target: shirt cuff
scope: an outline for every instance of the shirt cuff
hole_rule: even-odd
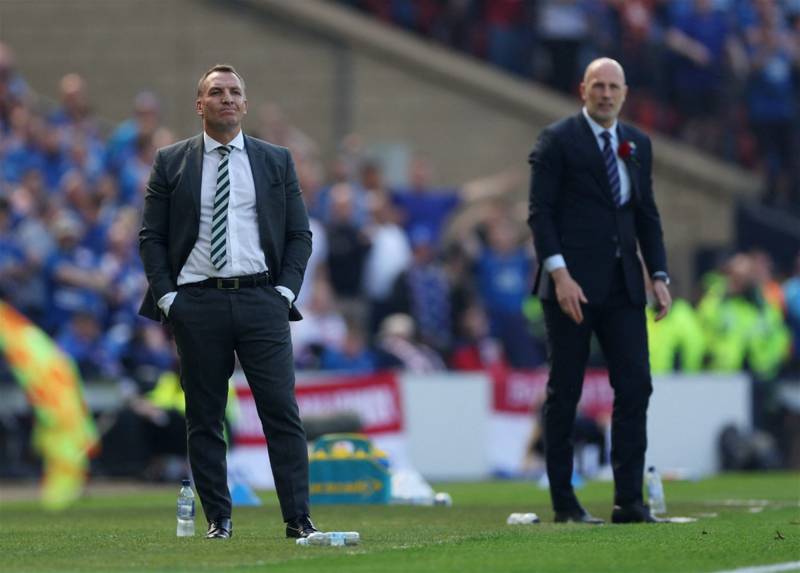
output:
[[[557,254],[549,257],[544,260],[544,267],[547,272],[551,273],[555,270],[566,267],[566,263],[564,258],[561,254]]]
[[[177,295],[177,291],[173,291],[164,295],[158,300],[157,305],[164,313],[168,317],[171,306],[174,300]]]
[[[291,308],[295,299],[294,293],[287,287],[280,285],[274,287],[288,302],[290,308]]]

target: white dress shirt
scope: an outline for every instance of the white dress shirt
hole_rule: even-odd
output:
[[[619,147],[619,140],[617,130],[617,120],[607,129],[593,120],[584,106],[582,112],[592,130],[601,153],[605,145],[605,141],[601,134],[607,130],[611,135],[610,145],[616,156],[616,151]],[[617,156],[617,167],[619,175],[620,187],[620,204],[623,205],[629,201],[630,197],[631,182],[625,162]],[[567,266],[562,254],[555,254],[544,260],[544,267],[547,272],[551,272]]]
[[[226,244],[227,254],[225,265],[219,270],[214,267],[210,258],[211,226],[218,168],[223,156],[216,150],[223,144],[216,141],[207,134],[203,134],[204,149],[202,171],[199,230],[196,242],[177,278],[178,286],[202,281],[211,277],[230,277],[250,275],[264,272],[268,270],[264,251],[261,246],[257,219],[255,186],[251,167],[245,146],[243,135],[241,131],[227,145],[231,148],[229,159],[230,194],[228,207]],[[161,297],[157,304],[167,315],[177,292],[170,292]],[[288,287],[277,286],[278,291],[291,303],[295,297]]]

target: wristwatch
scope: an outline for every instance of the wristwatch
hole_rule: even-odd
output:
[[[666,272],[662,271],[654,272],[651,278],[654,280],[660,280],[664,282],[666,286],[669,286],[671,281],[669,276]]]

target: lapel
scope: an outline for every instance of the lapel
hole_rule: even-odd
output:
[[[609,182],[604,159],[595,135],[591,127],[581,111],[578,115],[578,121],[581,126],[580,131],[581,134],[580,141],[591,164],[592,168],[592,172],[604,192],[603,196],[613,207],[614,203],[612,193]]]
[[[271,163],[264,146],[250,136],[244,135],[244,143],[253,176],[258,224],[260,240],[266,256],[270,261],[270,253],[276,253],[276,243],[272,235],[274,225],[270,225],[271,218],[281,216],[285,209],[281,202],[282,194],[275,190],[274,186],[281,183],[275,178],[274,167]],[[274,269],[275,260],[268,264]]]
[[[272,186],[279,182],[273,173],[274,169],[264,148],[255,140],[249,136],[244,136],[245,147],[253,176],[256,198],[256,207],[259,219],[266,221],[271,213],[281,212],[275,209],[281,206],[278,196],[272,192]]]
[[[265,207],[263,198],[264,190],[268,185],[268,179],[265,154],[261,146],[255,144],[249,136],[244,135],[244,147],[251,167],[256,197],[256,204],[257,212],[260,214]]]
[[[639,186],[639,174],[638,161],[635,157],[638,149],[634,148],[633,153],[623,160],[627,168],[631,189],[631,198],[635,200],[639,198],[640,193]],[[617,133],[618,139],[620,143],[626,141],[633,142],[633,139],[629,130],[620,122],[618,122]]]
[[[199,223],[201,199],[201,192],[202,170],[204,149],[203,142],[203,137],[201,133],[200,135],[190,139],[186,149],[184,172],[182,183],[184,187],[191,195],[193,203],[195,207],[195,220],[199,228]]]

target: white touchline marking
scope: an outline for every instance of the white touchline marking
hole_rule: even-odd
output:
[[[713,572],[716,573],[771,573],[791,571],[800,571],[800,561],[780,563],[770,565],[746,567],[742,568]]]

